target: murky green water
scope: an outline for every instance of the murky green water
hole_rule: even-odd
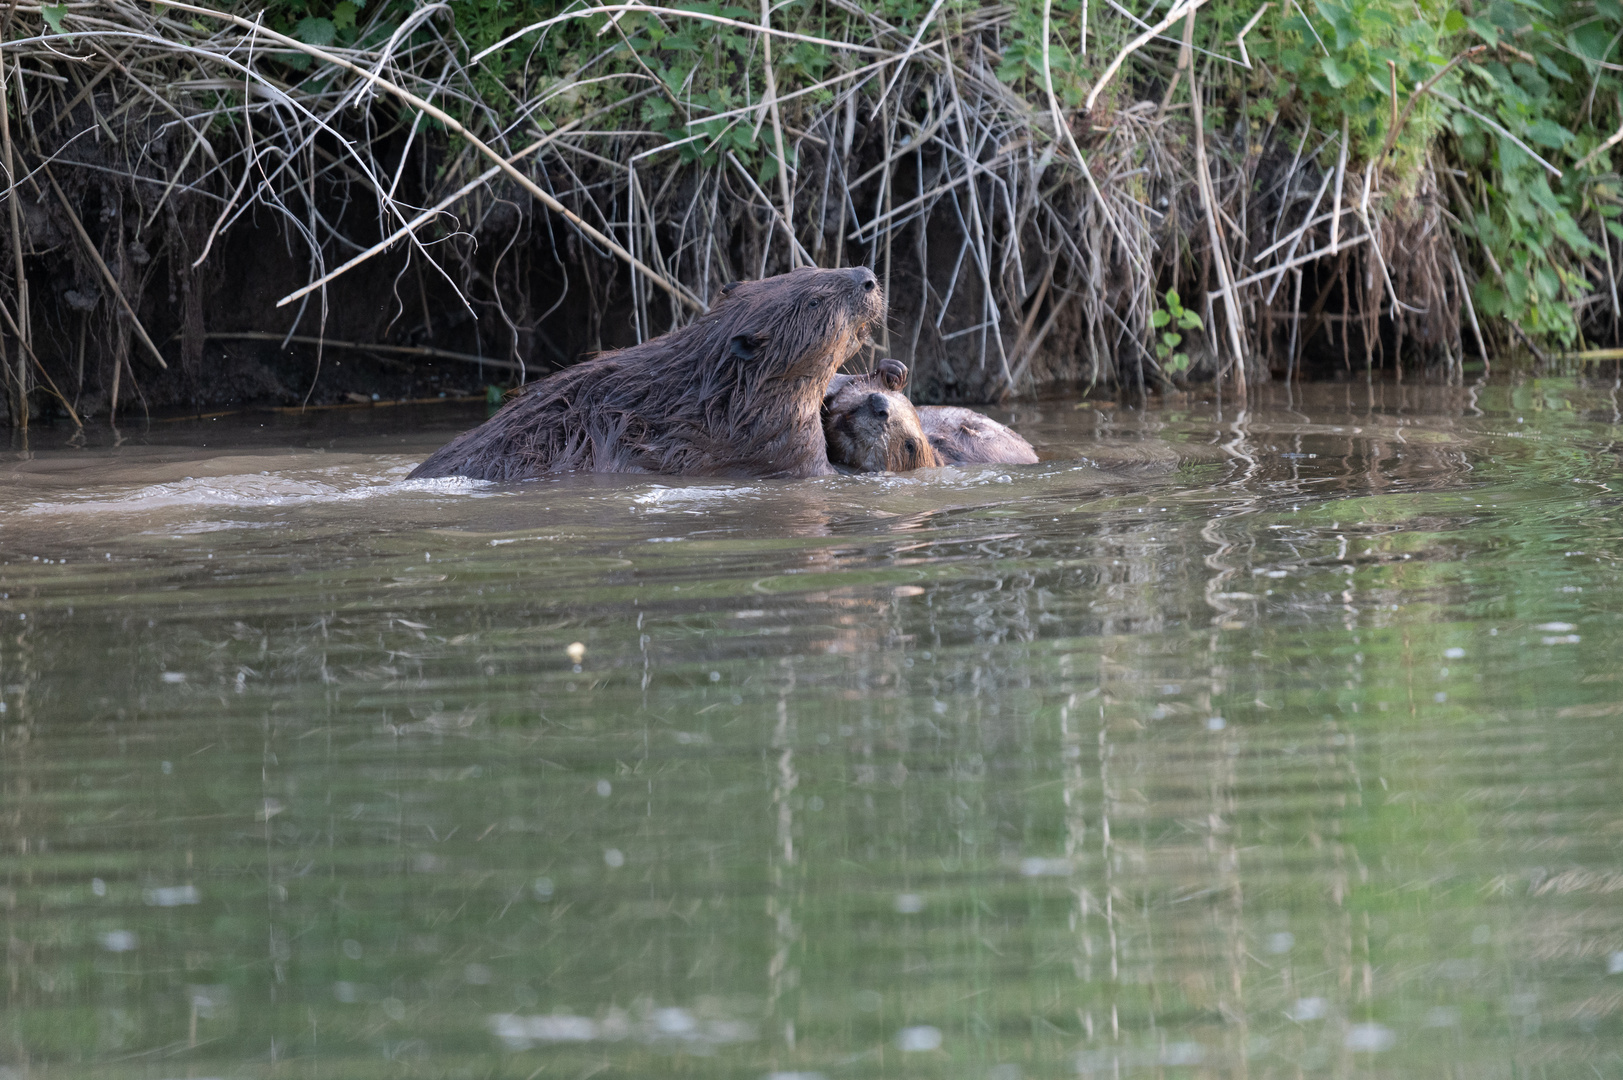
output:
[[[1244,414],[1203,403],[1138,412],[1045,405],[1014,417],[1051,460],[1037,467],[771,484],[584,477],[505,487],[399,479],[465,417],[372,414],[156,426],[118,448],[36,448],[0,463],[0,902],[7,937],[0,1077],[933,1077],[1623,1077],[1623,428],[1614,384],[1568,380],[1469,390],[1332,388],[1269,395]]]

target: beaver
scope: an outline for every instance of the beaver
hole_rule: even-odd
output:
[[[907,368],[898,361],[888,358],[881,361],[878,370],[867,375],[836,375],[824,395],[823,424],[829,460],[838,470],[858,472],[905,472],[920,468],[939,467],[943,462],[932,447],[920,421],[920,415],[899,391],[906,381]]]
[[[830,462],[847,471],[906,471],[949,464],[1030,464],[1039,459],[1028,441],[1003,425],[969,409],[943,406],[913,406],[901,392],[907,381],[907,368],[897,360],[886,358],[872,374],[834,377],[824,397],[823,418]]]
[[[456,476],[505,482],[567,471],[628,472],[768,478],[832,474],[819,415],[824,392],[837,369],[855,354],[885,316],[885,302],[873,271],[859,267],[842,269],[803,268],[763,280],[727,285],[717,306],[687,326],[648,341],[576,364],[530,385],[482,425],[454,439],[416,467],[410,478]]]

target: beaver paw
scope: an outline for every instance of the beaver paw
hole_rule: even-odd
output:
[[[908,368],[901,362],[892,358],[884,358],[879,361],[876,373],[887,390],[894,391],[901,391],[905,386],[908,379]]]

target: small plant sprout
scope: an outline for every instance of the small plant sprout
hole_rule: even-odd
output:
[[[1204,325],[1198,315],[1182,306],[1180,296],[1174,288],[1165,293],[1165,305],[1152,313],[1152,324],[1159,333],[1155,342],[1155,352],[1163,370],[1170,375],[1187,371],[1191,362],[1188,353],[1177,351],[1183,340],[1182,331],[1202,329]]]

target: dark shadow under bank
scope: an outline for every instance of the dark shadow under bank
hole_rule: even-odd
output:
[[[223,239],[206,273],[187,272],[179,246],[148,256],[147,287],[137,294],[140,319],[168,362],[163,369],[122,323],[84,306],[82,274],[69,259],[38,255],[26,261],[31,279],[34,347],[52,381],[82,420],[106,423],[115,401],[121,422],[248,409],[319,407],[479,397],[532,381],[588,355],[636,343],[630,275],[616,262],[594,255],[563,268],[547,244],[535,244],[509,266],[505,305],[475,288],[462,290],[466,305],[442,275],[394,252],[373,259],[329,285],[324,321],[319,300],[278,308],[275,302],[307,281],[308,267],[272,229],[237,229]],[[1444,354],[1403,342],[1384,318],[1366,340],[1368,321],[1356,313],[1359,295],[1342,296],[1332,267],[1322,285],[1326,302],[1308,307],[1291,371],[1287,325],[1273,328],[1274,354],[1254,357],[1251,382],[1364,380],[1368,377],[1436,381],[1478,377],[1485,366],[1480,358],[1467,359],[1460,373]],[[1133,403],[1165,392],[1215,395],[1213,351],[1198,331],[1187,346],[1193,362],[1187,375],[1171,383],[1128,347],[1118,369],[1092,363],[1077,335],[1052,334],[1046,371],[1030,398],[1075,394]],[[915,372],[910,391],[919,402],[985,403],[991,397],[975,357],[943,348],[937,328],[918,311],[919,281],[895,272],[887,336],[852,365],[864,369],[878,354],[902,357]],[[32,424],[70,423],[67,410],[36,376],[30,411]],[[16,356],[15,340],[7,335],[7,355]]]

